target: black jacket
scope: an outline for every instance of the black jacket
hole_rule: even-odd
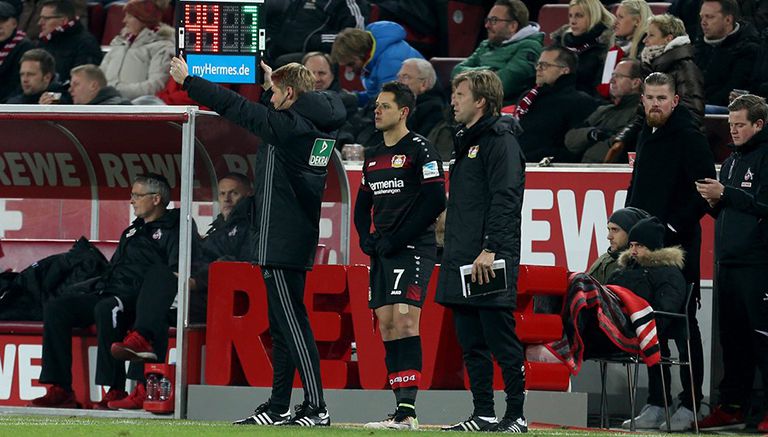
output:
[[[443,259],[438,282],[436,301],[444,305],[461,305],[514,308],[516,303],[518,269],[520,260],[521,213],[525,182],[525,166],[524,157],[515,137],[519,129],[517,122],[510,117],[486,116],[469,129],[462,126],[455,138],[455,150],[451,161],[449,193],[445,230]],[[468,299],[463,297],[459,267],[463,265],[472,264],[484,248],[496,253],[496,259],[506,260],[508,288],[506,292]]]
[[[184,85],[191,98],[261,137],[263,143],[257,153],[254,171],[254,204],[250,234],[250,260],[260,265],[290,269],[308,270],[312,268],[318,239],[321,204],[327,173],[327,167],[333,147],[335,132],[342,124],[346,115],[342,101],[335,92],[310,92],[302,94],[288,110],[278,111],[264,103],[253,103],[238,94],[197,77],[189,76]],[[273,92],[267,90],[262,97],[262,102],[268,102]],[[328,158],[319,158],[321,153]]]
[[[623,252],[619,257],[618,262],[621,268],[614,272],[607,280],[608,285],[618,285],[628,289],[648,302],[654,310],[678,313],[682,312],[687,290],[686,283],[681,270],[684,264],[684,253],[680,247],[668,247],[653,251],[643,257],[633,258],[628,250]],[[671,324],[669,318],[657,318],[656,322],[660,336],[664,338],[670,338],[669,328]]]
[[[723,163],[718,179],[725,187],[724,195],[715,207],[714,214],[717,218],[715,230],[715,253],[717,261],[721,264],[768,264],[768,129],[764,128],[746,143],[739,147]]]
[[[726,37],[720,44],[714,45],[707,43],[703,38],[697,41],[695,47],[695,61],[703,73],[704,81],[704,90],[707,104],[724,106],[728,105],[730,92],[734,89],[748,89],[750,76],[759,47],[758,33],[750,23],[739,23],[739,30]]]
[[[554,156],[554,161],[559,163],[580,162],[581,156],[570,152],[565,146],[565,137],[568,131],[582,125],[587,118],[598,106],[599,102],[583,92],[576,89],[576,77],[572,74],[560,76],[553,85],[545,85],[540,88],[538,95],[526,114],[521,117],[520,122],[523,132],[517,137],[528,162],[538,163],[543,157]]]
[[[80,65],[89,64],[100,65],[103,55],[100,45],[93,35],[78,21],[73,27],[67,29],[63,32],[54,34],[49,41],[43,38],[39,42],[38,47],[47,51],[52,54],[55,60],[56,73],[58,74],[58,79],[63,83],[69,80],[71,69]]]
[[[68,104],[72,103],[67,87],[56,81],[52,81],[45,90],[34,94],[28,95],[21,93],[11,97],[5,102],[9,104],[38,104],[41,96],[46,92],[59,92],[62,94],[60,103],[64,104]]]
[[[122,96],[114,87],[110,86],[106,86],[100,90],[96,96],[87,104],[92,105],[131,105],[130,101],[122,97]]]
[[[24,38],[12,49],[0,66],[0,104],[5,103],[8,98],[21,93],[21,89],[19,73],[20,65],[20,59],[23,54],[34,47],[33,43],[29,39]],[[0,50],[7,43],[16,35],[15,31],[6,41],[0,41]]]
[[[159,265],[167,266],[173,272],[178,272],[179,242],[179,209],[173,209],[167,211],[163,216],[154,221],[147,223],[139,217],[127,228],[123,231],[117,248],[109,263],[108,269],[94,286],[96,292],[121,296],[137,296],[145,279],[148,268]]]
[[[679,104],[673,111],[666,123],[654,132],[646,123],[640,134],[638,140],[638,148],[631,181],[628,191],[626,205],[643,209],[666,225],[671,225],[674,230],[683,235],[698,229],[699,220],[708,211],[708,205],[695,189],[695,180],[705,178],[715,178],[715,170],[713,158],[706,138],[696,126],[688,110]]]
[[[446,105],[445,99],[437,83],[433,88],[416,97],[416,103],[414,109],[409,115],[407,121],[407,125],[410,131],[417,133],[425,137],[427,137],[431,131],[443,118],[443,110]]]

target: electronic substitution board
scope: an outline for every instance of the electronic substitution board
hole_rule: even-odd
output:
[[[264,0],[253,0],[248,2],[221,0],[211,1],[203,0],[181,1],[176,6],[177,53],[184,57],[188,65],[190,75],[199,76],[213,82],[222,83],[256,84],[259,80],[259,61],[264,50],[266,36],[263,23]]]

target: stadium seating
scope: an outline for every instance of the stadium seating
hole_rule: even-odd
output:
[[[551,44],[550,33],[556,30],[562,26],[568,23],[568,4],[544,4],[539,12],[539,24],[541,28],[541,31],[545,33],[544,46]]]
[[[106,12],[104,6],[100,3],[87,3],[88,19],[88,29],[91,34],[93,34],[97,41],[101,41],[103,35],[106,17]]]
[[[124,3],[115,2],[107,6],[106,11],[106,20],[103,28],[103,32],[100,44],[108,46],[114,37],[118,35],[123,27],[124,9]]]
[[[448,1],[448,23],[447,27],[448,31],[448,56],[453,57],[467,57],[474,51],[477,42],[477,38],[483,30],[485,11],[482,5],[475,5],[457,1]],[[475,35],[474,39],[470,36]]]
[[[437,83],[441,86],[443,90],[451,90],[451,74],[454,67],[466,58],[452,57],[432,57],[430,62],[435,70],[437,77]]]

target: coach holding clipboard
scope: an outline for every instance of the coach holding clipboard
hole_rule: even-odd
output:
[[[515,332],[515,323],[512,312],[516,304],[516,288],[520,255],[521,212],[524,190],[524,156],[514,134],[519,128],[515,119],[499,116],[503,95],[502,83],[494,73],[485,70],[464,72],[453,79],[452,104],[459,127],[454,139],[454,153],[450,162],[450,192],[447,209],[444,252],[439,278],[436,301],[452,310],[458,340],[461,346],[473,396],[474,410],[468,419],[442,429],[450,431],[491,431],[521,433],[527,432],[527,424],[523,415],[524,392],[523,347]],[[506,286],[498,290],[481,287],[486,292],[465,296],[463,278],[459,271],[462,266],[471,265],[471,279],[479,286],[493,281],[497,271],[493,267],[494,260],[505,260],[506,272]],[[492,354],[500,365],[505,383],[506,410],[501,421],[496,418],[492,390],[493,368]]]

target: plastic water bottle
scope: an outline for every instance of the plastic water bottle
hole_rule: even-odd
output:
[[[150,374],[147,379],[146,384],[146,401],[155,401],[159,400],[159,382],[156,374]]]
[[[167,377],[162,377],[159,382],[158,387],[159,385],[159,395],[158,400],[163,401],[170,399],[171,392],[172,388],[171,386],[171,382]]]

